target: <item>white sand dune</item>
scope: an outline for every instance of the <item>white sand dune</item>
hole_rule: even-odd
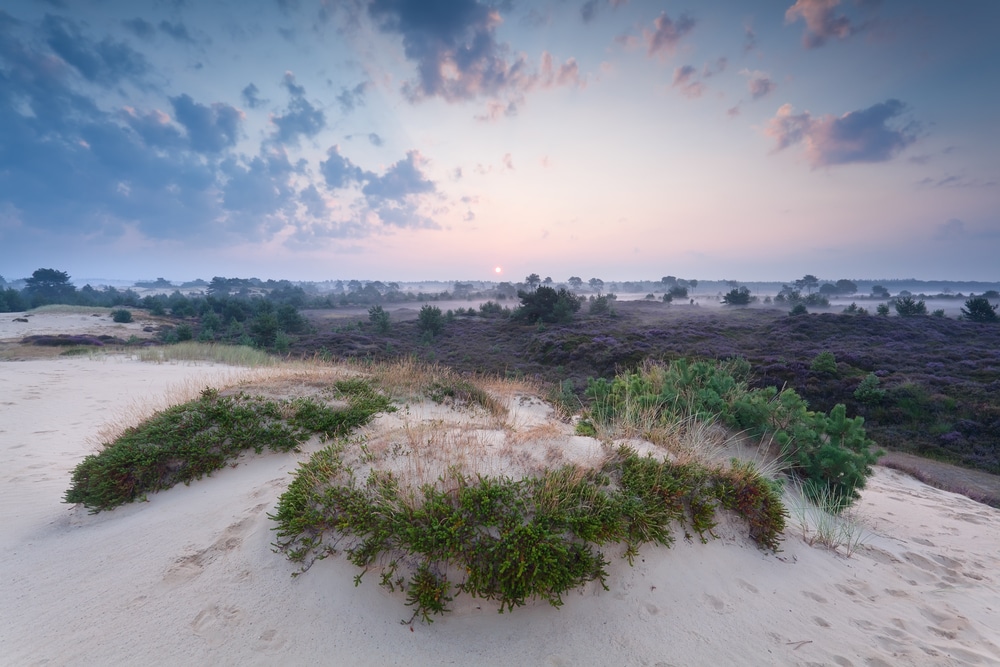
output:
[[[210,366],[144,364],[115,357],[0,362],[0,504],[5,514],[0,539],[0,663],[7,665],[327,665],[1000,665],[1000,512],[886,469],[878,469],[858,508],[871,534],[851,558],[809,545],[790,527],[779,555],[762,553],[740,533],[740,523],[723,521],[710,544],[678,542],[671,549],[645,548],[633,568],[616,559],[605,591],[594,585],[569,594],[560,610],[539,602],[500,616],[492,604],[459,596],[452,613],[428,625],[400,623],[411,615],[401,596],[384,591],[373,576],[354,587],[355,568],[339,558],[327,558],[296,578],[296,566],[271,550],[273,524],[267,517],[303,454],[271,454],[253,457],[202,480],[153,495],[146,501],[95,515],[60,502],[73,467],[93,449],[100,427],[131,401],[157,399],[180,382],[202,383],[226,370]]]

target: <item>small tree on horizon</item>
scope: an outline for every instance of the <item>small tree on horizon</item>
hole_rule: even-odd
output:
[[[971,297],[965,301],[965,306],[961,308],[962,318],[974,322],[998,322],[997,305],[991,305],[987,298],[983,296],[978,297]]]

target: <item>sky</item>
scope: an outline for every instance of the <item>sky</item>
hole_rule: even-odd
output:
[[[618,0],[6,0],[0,10],[0,275],[11,281],[43,267],[108,279],[251,277],[298,280],[520,280],[527,275],[635,280],[673,276],[703,279],[788,280],[810,273],[825,279],[903,278],[1000,281],[1000,39],[1000,3],[993,0],[704,0],[693,2]]]

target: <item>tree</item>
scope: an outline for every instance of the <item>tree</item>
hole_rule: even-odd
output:
[[[906,296],[897,299],[894,304],[894,308],[899,316],[904,317],[927,315],[927,310],[924,300],[916,301],[910,296]]]
[[[444,324],[444,318],[441,310],[436,306],[432,306],[425,304],[421,308],[418,314],[418,329],[422,332],[431,336],[435,336],[443,330]]]
[[[979,322],[998,322],[997,305],[992,305],[984,295],[979,297],[971,297],[965,301],[965,305],[961,310],[962,318],[970,321]]]
[[[795,281],[795,285],[800,289],[806,289],[807,294],[812,292],[810,291],[818,286],[819,282],[817,277],[808,273],[802,278]]]
[[[34,307],[48,303],[65,303],[73,301],[76,294],[76,288],[69,282],[70,276],[65,272],[49,268],[45,269],[40,268],[34,271],[31,277],[26,279],[25,294]]]
[[[884,287],[880,285],[873,285],[871,289],[871,296],[878,298],[888,298],[890,295],[889,291]]]
[[[835,286],[839,294],[848,295],[855,294],[858,290],[856,283],[850,280],[844,279],[836,280]]]
[[[517,320],[525,321],[529,323],[544,322],[565,322],[570,320],[575,312],[580,309],[580,301],[573,295],[565,289],[556,290],[546,286],[542,286],[533,292],[518,291],[518,296],[523,304],[516,310],[513,317]]]
[[[583,281],[580,277],[575,276],[571,276],[567,281],[570,287],[574,289],[579,289],[582,287]]]
[[[604,281],[598,278],[594,277],[589,280],[588,282],[591,288],[599,294],[600,294],[603,289],[604,285]]]
[[[536,273],[532,273],[525,278],[525,283],[529,290],[533,291],[538,288],[541,282],[540,276]]]
[[[723,296],[722,300],[725,305],[738,305],[740,306],[747,305],[754,300],[749,289],[745,286],[741,286],[733,289]]]
[[[690,288],[691,293],[693,296],[694,291],[697,287],[699,283],[700,282],[696,279],[689,279],[688,281],[688,285]]]
[[[390,317],[388,313],[384,311],[381,305],[375,305],[370,307],[368,312],[369,320],[378,332],[383,334],[388,332],[390,328]]]
[[[688,289],[685,287],[679,285],[675,285],[669,289],[668,293],[671,297],[671,299],[683,299],[688,297]]]

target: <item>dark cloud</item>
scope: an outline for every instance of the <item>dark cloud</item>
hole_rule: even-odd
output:
[[[589,23],[595,18],[598,10],[598,4],[599,0],[589,0],[583,4],[580,9],[581,17],[584,23]]]
[[[843,39],[855,33],[857,29],[848,17],[842,14],[836,15],[836,7],[840,4],[840,0],[798,0],[785,12],[785,21],[790,24],[800,20],[805,21],[806,29],[803,35],[803,45],[808,49],[814,48],[824,45],[830,38]]]
[[[186,143],[180,131],[172,122],[170,118],[166,113],[156,110],[142,113],[130,108],[122,111],[122,116],[127,124],[139,135],[147,146],[168,149],[179,149],[184,147]]]
[[[241,97],[246,106],[252,109],[260,108],[270,100],[262,99],[259,95],[259,90],[257,86],[251,82],[241,92]]]
[[[170,99],[178,122],[185,128],[193,150],[204,153],[217,153],[236,144],[240,133],[240,126],[244,114],[238,109],[223,103],[214,103],[210,106],[196,103],[187,93]]]
[[[179,22],[173,23],[163,20],[158,25],[160,30],[178,42],[193,44],[195,41],[184,24]]]
[[[320,163],[320,171],[329,189],[340,189],[348,187],[352,184],[360,182],[366,175],[364,171],[340,154],[339,146],[335,145],[327,150],[328,159]]]
[[[901,116],[906,108],[902,102],[891,99],[865,109],[851,112],[839,117],[829,116],[814,119],[808,111],[798,114],[793,113],[791,105],[783,105],[765,129],[765,133],[776,141],[775,151],[779,151],[804,140],[807,159],[814,168],[818,167],[859,162],[886,162],[917,139],[917,126],[912,122],[897,130],[886,124]]]
[[[383,140],[378,134],[373,132],[374,133],[369,133],[368,138],[371,144],[377,147],[383,146]]]
[[[147,40],[154,38],[156,30],[153,24],[141,18],[137,17],[133,19],[122,21],[123,26],[130,32],[140,39]]]
[[[401,201],[412,195],[434,192],[436,188],[435,184],[422,173],[421,166],[423,159],[417,150],[408,151],[406,158],[390,166],[382,176],[366,173],[367,182],[361,190],[368,198]]]
[[[524,100],[526,94],[537,87],[546,87],[544,76],[533,70],[523,54],[512,54],[509,45],[497,41],[495,32],[501,21],[499,8],[470,0],[453,0],[449,2],[427,2],[423,0],[372,0],[368,7],[370,15],[383,32],[398,34],[402,37],[405,56],[417,66],[417,78],[404,84],[403,92],[412,103],[430,97],[439,97],[453,103],[479,98],[488,98],[495,110],[501,103],[509,116]],[[490,109],[485,117],[494,118],[500,115]],[[559,85],[559,79],[553,79],[552,85]]]
[[[312,217],[321,219],[326,218],[330,211],[328,203],[323,197],[315,185],[311,184],[298,193],[298,200]]]
[[[369,82],[362,82],[351,88],[342,88],[340,93],[337,98],[343,112],[348,113],[352,111],[357,107],[364,105],[364,97],[366,92],[371,85]]]
[[[682,14],[678,20],[674,21],[664,12],[654,20],[653,30],[644,31],[648,55],[652,56],[661,53],[672,54],[680,40],[695,27],[696,22],[688,16]]]
[[[752,71],[744,69],[739,73],[748,78],[748,89],[753,100],[756,100],[765,97],[776,89],[777,85],[766,72]]]
[[[296,83],[294,75],[290,72],[286,72],[283,79],[282,84],[289,92],[292,98],[285,114],[272,117],[271,121],[277,127],[276,138],[280,143],[296,143],[300,136],[313,137],[326,127],[326,119],[323,111],[313,106],[305,97],[305,88]]]
[[[73,67],[86,79],[92,82],[108,86],[117,84],[124,79],[130,79],[135,83],[141,83],[149,68],[146,58],[123,42],[116,41],[108,37],[99,42],[94,42],[83,35],[76,23],[67,19],[46,14],[42,22],[42,29],[47,43],[60,58]]]

